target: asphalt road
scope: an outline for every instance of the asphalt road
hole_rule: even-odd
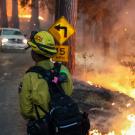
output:
[[[26,135],[26,129],[25,125],[26,121],[22,118],[19,112],[18,92],[18,85],[23,75],[29,66],[33,64],[30,56],[30,52],[20,53],[8,52],[4,53],[0,52],[0,135]]]

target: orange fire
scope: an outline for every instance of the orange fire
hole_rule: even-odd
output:
[[[89,75],[87,72],[87,77],[85,74],[85,78],[87,82],[91,85],[93,84],[100,87],[101,86],[108,89],[118,91],[121,93],[123,93],[133,98],[135,98],[135,77],[133,73],[129,67],[126,67],[119,64],[113,63],[114,64],[102,70],[94,72],[90,72]]]
[[[30,19],[31,17],[31,15],[19,15],[20,18],[25,18]],[[43,20],[45,19],[41,16],[39,16],[38,18],[39,20]]]
[[[131,114],[127,116],[127,120],[131,123],[127,124],[127,128],[126,126],[125,129],[122,129],[120,134],[115,133],[115,131],[112,131],[106,134],[103,134],[106,135],[135,135],[135,115],[133,114]],[[102,133],[96,129],[95,129],[91,131],[90,130],[89,135],[103,135]]]
[[[120,62],[116,62],[112,61],[114,62],[104,63],[99,66],[96,62],[97,65],[92,65],[94,68],[92,70],[85,69],[85,72],[83,77],[82,78],[88,83],[97,87],[103,87],[113,91],[118,91],[121,93],[123,93],[135,99],[135,71],[131,69],[133,68],[129,66],[123,66],[125,65],[118,63]],[[96,129],[95,129],[89,132],[89,135],[135,135],[135,114],[128,114],[124,121],[122,121],[123,124],[124,122],[124,127],[120,127],[122,128],[118,130],[121,132],[117,133],[114,129],[114,132],[113,130],[105,134],[101,133],[103,132]],[[126,103],[126,105],[127,109],[133,105],[130,103]],[[117,104],[114,102],[113,101],[112,106],[114,106]],[[117,120],[117,123],[120,124],[121,122]],[[88,67],[86,64],[85,67]],[[90,66],[89,68],[91,68]],[[88,72],[86,71],[88,70]]]
[[[31,10],[29,6],[23,7],[20,5],[20,1],[18,1],[18,7],[19,17],[22,18],[30,19],[31,17]],[[7,14],[8,16],[12,16],[12,1],[11,0],[7,0]],[[38,18],[40,19],[38,20],[42,20],[46,19],[46,17],[45,15],[44,17],[42,13]]]

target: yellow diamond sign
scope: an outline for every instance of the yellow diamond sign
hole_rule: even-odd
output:
[[[74,29],[64,16],[63,16],[55,22],[49,29],[49,31],[59,43],[59,44],[63,44],[70,36],[74,34],[75,30]]]

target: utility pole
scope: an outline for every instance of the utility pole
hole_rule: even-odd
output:
[[[72,26],[76,29],[77,15],[77,8],[78,0],[57,0],[55,1],[56,3],[55,14],[55,18],[56,20],[60,18],[62,16],[64,16]],[[72,74],[74,73],[75,69],[75,34],[69,38],[67,42],[64,43],[64,45],[68,45],[69,47],[69,54],[68,63],[66,63],[67,66]]]

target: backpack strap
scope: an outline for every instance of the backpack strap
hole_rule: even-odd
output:
[[[53,97],[53,95],[58,92],[58,93],[65,94],[65,93],[60,84],[56,84],[52,82],[52,81],[54,77],[55,76],[59,76],[61,67],[61,63],[54,63],[54,65],[53,69],[47,70],[46,70],[43,68],[39,66],[34,66],[30,68],[26,71],[26,73],[31,72],[37,73],[41,75],[43,78],[44,79],[47,81],[49,87],[49,91],[52,99]],[[36,113],[38,119],[40,119],[40,116],[37,108],[38,108],[44,112],[45,114],[49,113],[47,111],[43,109],[40,105],[36,105],[34,104],[35,109]]]
[[[51,78],[51,75],[50,70],[46,70],[43,68],[39,66],[34,66],[30,68],[26,71],[26,73],[31,72],[37,73],[41,75],[46,81],[47,79],[47,83]]]
[[[39,74],[49,83],[51,83],[53,79],[54,76],[59,76],[61,67],[61,63],[56,62],[55,64],[54,62],[54,67],[52,69],[48,70],[45,69],[39,66],[34,66],[29,68],[26,72],[26,73],[30,72],[34,72]]]
[[[38,106],[34,104],[36,114],[38,121],[40,118],[40,117],[37,107]]]
[[[63,72],[59,72],[61,71],[61,66],[62,64],[58,62],[57,62],[55,63],[54,64],[54,68],[53,69],[55,72],[55,76],[58,76],[59,77],[59,81],[60,83],[68,81],[67,80],[67,74]]]
[[[27,70],[26,73],[30,72],[34,72],[40,74],[43,78],[44,79],[47,81],[49,88],[49,90],[51,97],[52,98],[54,94],[58,92],[62,94],[66,94],[65,93],[61,86],[61,83],[65,81],[66,79],[67,81],[67,77],[66,75],[62,76],[60,76],[61,63],[54,63],[54,65],[53,69],[47,70],[46,70],[43,68],[39,66],[34,66]],[[57,83],[56,84],[54,80],[55,78],[59,78],[59,82]]]
[[[38,108],[47,115],[49,113],[45,110],[39,105],[34,104],[35,110],[37,117],[38,120],[40,120],[40,116],[37,108]]]
[[[58,76],[60,73],[61,67],[61,63],[55,62],[54,64],[54,68],[53,68],[55,72],[55,74],[56,72]]]

